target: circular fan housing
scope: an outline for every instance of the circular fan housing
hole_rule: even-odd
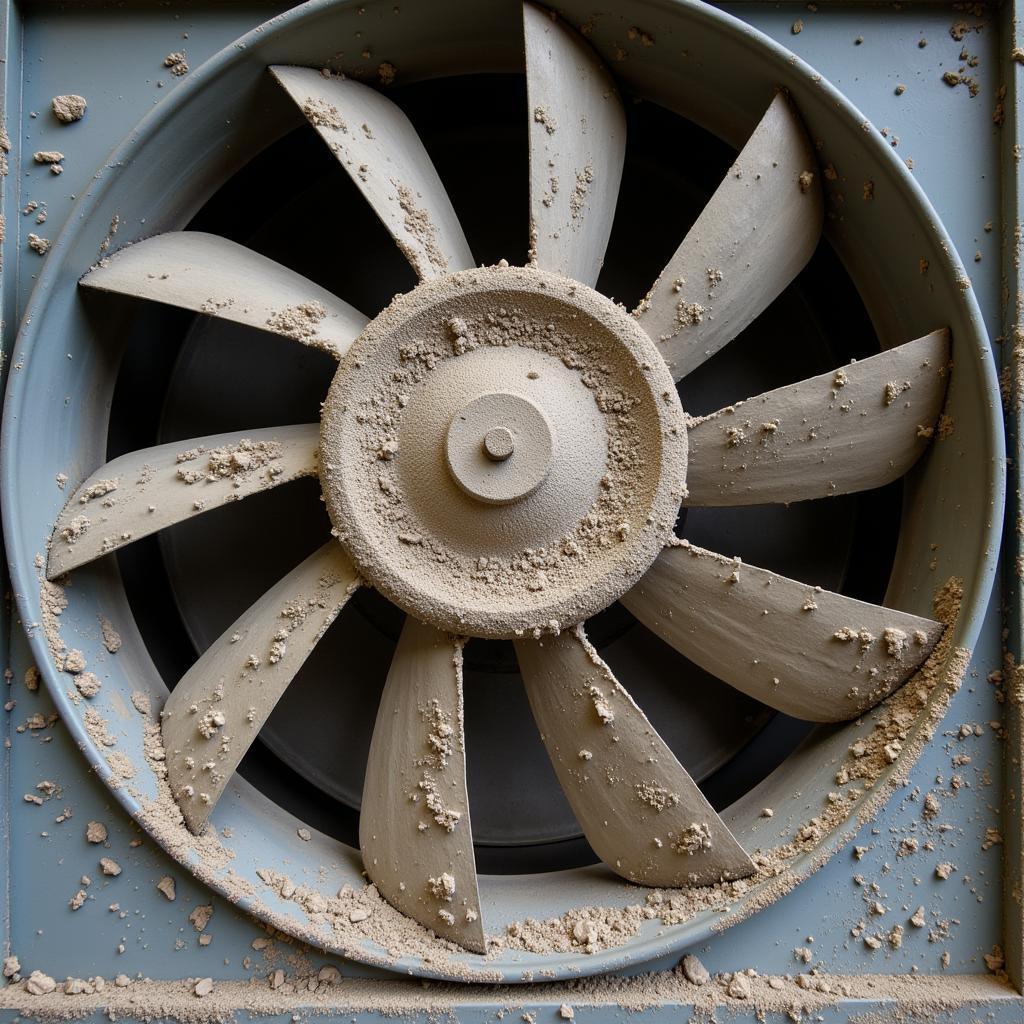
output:
[[[572,977],[646,963],[675,953],[777,899],[826,861],[894,789],[934,730],[966,665],[994,577],[1004,491],[1004,456],[997,382],[983,323],[963,267],[928,201],[891,148],[836,90],[794,56],[735,19],[703,4],[621,0],[599,20],[578,0],[560,6],[614,73],[619,89],[663,105],[742,148],[781,89],[798,111],[820,161],[874,182],[873,202],[844,204],[828,235],[864,300],[884,350],[949,326],[955,363],[939,439],[906,478],[904,521],[886,605],[930,617],[938,589],[946,631],[915,684],[897,692],[902,748],[892,764],[880,760],[871,786],[844,786],[840,802],[829,801],[854,740],[891,721],[886,703],[845,727],[818,730],[770,777],[722,813],[718,836],[731,836],[753,875],[676,894],[647,894],[600,868],[479,879],[479,909],[492,939],[488,957],[477,956],[417,928],[377,896],[370,918],[339,913],[339,888],[371,901],[358,852],[307,828],[237,776],[226,783],[209,831],[199,838],[186,829],[168,786],[157,715],[168,693],[143,644],[112,560],[98,559],[57,584],[42,579],[45,549],[67,496],[53,484],[59,473],[79,482],[105,462],[106,421],[120,350],[119,322],[108,306],[100,317],[75,286],[120,224],[119,241],[183,228],[216,188],[269,143],[296,126],[299,114],[267,68],[331,69],[366,78],[367,65],[336,54],[339,40],[371,35],[382,81],[398,73],[405,82],[466,72],[522,70],[520,10],[462,0],[436,0],[429,5],[315,0],[273,20],[199,68],[145,119],[93,180],[48,258],[25,316],[5,406],[2,493],[5,539],[21,621],[45,625],[27,637],[62,720],[123,806],[197,877],[257,917],[322,949],[421,976],[492,982]],[[429,449],[433,475],[453,494],[500,514],[539,498],[556,473],[565,428],[554,408],[503,378],[484,389],[511,418],[499,423],[491,410],[473,434],[477,405],[451,402],[449,420],[433,423]],[[651,437],[656,424],[678,424],[680,409],[671,399],[639,426],[650,462],[639,475],[626,538],[614,549],[641,565],[652,556],[647,537],[664,536],[662,497],[694,480],[693,448],[682,469],[683,433]],[[595,910],[622,923],[621,944],[605,947],[569,926],[546,950],[531,949],[516,921],[592,918]],[[624,324],[608,333],[616,376],[665,399],[634,335]],[[103,689],[82,708],[67,697],[66,654],[72,644],[102,677]],[[592,718],[613,710],[646,737],[640,715],[606,678],[586,694]],[[521,426],[530,419],[528,468],[507,490],[496,489],[475,445],[497,466],[515,459]],[[350,528],[337,515],[351,483],[335,493],[328,461],[356,457],[328,427],[322,448],[328,495],[339,531]],[[371,578],[394,552],[369,533],[357,557]],[[670,835],[681,856],[701,856],[708,836],[698,824]],[[97,616],[117,622],[124,642],[116,656],[105,654]],[[611,58],[638,25],[653,42],[622,62]],[[673,805],[673,794],[649,785],[638,792],[654,815]],[[751,271],[750,288],[793,254],[785,245]],[[628,570],[601,564],[607,600],[623,590]],[[611,179],[580,167],[578,185],[595,198]],[[552,119],[531,100],[531,125],[558,139]],[[725,587],[741,567],[704,560]],[[344,587],[345,572],[315,576],[324,591]],[[199,719],[212,738],[223,725],[212,710]],[[598,446],[585,446],[581,465],[596,473]],[[56,394],[70,396],[57,415],[40,415]],[[349,315],[322,295],[336,329]],[[799,187],[816,188],[816,169],[803,165]],[[337,122],[328,108],[310,116],[319,129]],[[448,881],[438,873],[430,897],[445,901]],[[691,327],[704,300],[685,295]],[[345,415],[333,393],[326,422]],[[357,450],[386,464],[385,447]],[[341,545],[330,542],[326,562],[342,560]],[[564,632],[558,650],[579,659]],[[588,266],[601,263],[598,245],[586,253]],[[421,245],[421,268],[438,261]],[[766,805],[776,811],[769,826],[759,813]],[[453,309],[444,322],[475,317]],[[687,59],[670,42],[686,38]],[[448,325],[449,339],[472,337]]]

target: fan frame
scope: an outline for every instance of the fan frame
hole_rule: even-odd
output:
[[[314,0],[254,31],[198,69],[113,152],[53,247],[26,311],[6,401],[0,482],[5,531],[19,613],[26,624],[40,621],[37,569],[32,564],[65,497],[52,483],[56,469],[81,477],[105,459],[104,417],[110,392],[88,385],[97,374],[112,388],[118,353],[103,347],[103,335],[74,284],[95,259],[116,212],[133,225],[130,237],[183,226],[221,180],[264,144],[299,122],[262,70],[271,63],[321,63],[323,38],[342,38],[324,25],[354,23],[356,3]],[[953,641],[969,648],[977,635],[995,570],[1005,486],[1002,427],[996,376],[982,318],[951,243],[923,193],[883,139],[865,131],[866,119],[807,65],[755,30],[701,3],[628,0],[590,36],[601,51],[601,33],[630,24],[663,25],[676,13],[686,21],[688,45],[705,32],[718,50],[695,78],[699,88],[674,87],[687,102],[671,105],[710,129],[734,145],[742,144],[777,84],[788,88],[813,134],[817,124],[831,126],[843,141],[828,140],[821,156],[864,149],[865,176],[877,181],[876,201],[853,208],[828,231],[864,299],[884,345],[907,340],[942,322],[951,323],[957,360],[949,406],[974,410],[959,425],[984,457],[963,461],[972,477],[956,479],[962,521],[983,523],[964,544],[958,521],[932,521],[924,539],[941,545],[943,569],[930,575],[919,517],[953,486],[940,481],[953,454],[931,455],[908,478],[904,520],[888,601],[925,614],[932,581],[960,570],[969,581]],[[343,950],[350,957],[427,976],[490,982],[572,977],[632,966],[671,954],[753,911],[756,893],[734,904],[729,917],[707,911],[656,936],[653,928],[620,947],[592,955],[502,955],[490,960],[454,954],[449,964],[391,961],[376,949]],[[403,41],[387,53],[407,81],[428,77],[441,65],[447,73],[518,68],[517,38],[493,7],[448,0],[451,17],[429,11],[434,33],[424,36],[415,11],[394,31]],[[125,642],[106,679],[105,702],[114,690],[124,699],[144,679],[157,697],[163,688],[134,629],[114,565],[106,563],[77,573],[64,622],[94,632],[97,607],[120,624]],[[529,894],[513,879],[484,878],[483,908],[491,929],[544,905],[544,917],[563,905],[635,903],[638,891],[596,868],[531,878]],[[237,778],[215,816],[219,826],[260,811],[260,836],[247,842],[236,827],[236,869],[260,847],[277,843],[294,862],[340,864],[330,886],[335,889],[346,869],[359,876],[359,854],[321,835],[308,845],[295,842],[296,822]],[[816,730],[804,748],[724,815],[748,848],[758,831],[734,823],[751,820],[793,770],[808,771],[808,761],[823,766],[845,749],[855,726]],[[912,743],[842,828],[793,863],[787,877],[796,885],[846,842],[853,828],[877,809],[913,760]],[[108,784],[112,772],[65,692],[41,631],[32,630],[29,641],[50,693],[73,737]],[[686,75],[668,56],[657,63],[655,46],[649,58],[611,66],[626,89],[657,99],[657,76]],[[22,432],[38,395],[82,394],[68,416]],[[246,908],[322,948],[326,937],[283,915],[284,904],[255,905]],[[128,709],[114,726],[125,731],[118,748],[136,756],[141,750],[141,719]],[[919,322],[894,282],[915,283],[934,304]],[[939,686],[914,729],[922,735],[948,702],[951,688]],[[872,225],[887,225],[895,244],[871,250]],[[112,792],[136,818],[141,804],[121,785]],[[50,334],[67,340],[74,359],[46,344],[39,339]],[[178,181],[168,181],[166,155],[172,145],[179,158]],[[224,878],[200,866],[196,876],[225,893]],[[576,25],[590,12],[577,0],[562,7]],[[226,117],[252,103],[264,105],[263,118]],[[928,279],[916,280],[918,258],[930,259]],[[189,137],[179,131],[191,115],[202,127]],[[138,207],[155,190],[159,190],[155,207]],[[909,222],[921,236],[894,229]],[[821,772],[804,790],[825,784]],[[765,104],[749,101],[760,90]],[[123,229],[115,243],[131,240]]]

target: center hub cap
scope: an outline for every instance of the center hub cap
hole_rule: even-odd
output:
[[[367,581],[412,615],[455,634],[498,637],[559,630],[583,620],[612,602],[636,582],[668,540],[685,490],[686,424],[673,382],[653,343],[631,316],[595,291],[568,279],[527,268],[490,267],[427,282],[392,302],[360,335],[339,367],[323,409],[320,478],[334,529]]]
[[[508,504],[528,497],[543,483],[551,468],[554,452],[554,437],[552,429],[542,410],[528,398],[508,392],[492,392],[471,400],[453,419],[447,434],[447,462],[456,483],[469,495],[487,504]]]

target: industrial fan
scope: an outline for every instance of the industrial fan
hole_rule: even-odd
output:
[[[387,901],[434,932],[476,953],[486,952],[465,779],[461,662],[463,645],[476,637],[513,638],[533,714],[560,782],[588,840],[606,865],[632,882],[660,886],[700,886],[751,874],[750,858],[586,638],[585,620],[616,600],[678,651],[732,686],[794,717],[819,722],[850,720],[887,697],[922,665],[943,632],[938,622],[831,593],[690,545],[673,532],[679,508],[797,501],[865,490],[899,478],[920,458],[937,429],[951,365],[949,331],[942,329],[867,359],[692,420],[682,410],[674,384],[738,335],[795,278],[818,244],[823,218],[819,168],[794,105],[779,91],[708,205],[637,309],[630,313],[594,290],[611,229],[624,155],[626,122],[615,83],[584,39],[554,16],[528,3],[523,10],[529,96],[530,264],[477,267],[443,186],[409,120],[380,90],[340,75],[305,67],[274,66],[269,71],[314,126],[392,235],[421,281],[373,320],[298,274],[226,239],[194,231],[160,233],[107,256],[81,281],[85,287],[163,302],[262,329],[330,352],[340,362],[319,422],[219,435],[132,452],[103,466],[76,489],[54,526],[46,573],[50,580],[170,525],[301,477],[318,475],[335,535],[245,612],[178,682],[162,711],[162,729],[170,787],[190,828],[201,832],[239,763],[305,659],[359,585],[373,586],[408,614],[380,704],[366,776],[359,838],[365,870]]]

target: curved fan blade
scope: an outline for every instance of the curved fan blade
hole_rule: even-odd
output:
[[[101,467],[78,488],[59,515],[51,538],[46,578],[51,579],[184,519],[304,476],[316,475],[320,427],[316,423],[215,435],[175,442],[126,454]]]
[[[477,953],[486,952],[479,900],[466,780],[462,678],[462,644],[435,629],[407,617],[382,694],[368,758],[359,829],[365,871],[391,905],[438,934]]]
[[[516,650],[530,704],[559,781],[591,846],[608,866],[627,879],[643,884],[671,886],[702,885],[749,876],[755,868],[729,830],[644,715],[577,627],[574,631],[538,640],[516,640]]]
[[[532,261],[542,269],[560,273],[594,287],[596,283],[612,227],[625,152],[626,123],[622,105],[610,74],[586,42],[553,14],[525,2],[523,15],[529,112],[531,246]]]
[[[809,260],[818,242],[823,220],[823,205],[814,156],[802,125],[786,97],[779,93],[692,228],[636,312],[639,322],[657,343],[676,380],[685,376],[739,334],[778,296]]]
[[[688,432],[687,493],[686,506],[727,506],[794,501],[860,491],[886,484],[907,472],[927,447],[942,407],[948,379],[949,333],[945,328],[917,340],[819,376],[760,395],[694,422]]]
[[[235,770],[301,666],[358,585],[357,572],[337,541],[332,540],[308,557],[244,612],[192,666],[168,697],[161,715],[169,785],[189,829],[200,832]]]
[[[430,158],[412,124],[397,105],[377,91],[351,79],[326,77],[317,70],[302,67],[276,66],[270,70],[324,140],[366,198],[420,278],[426,279],[475,266],[474,260],[448,196]]]
[[[214,435],[166,444],[129,453],[111,461],[92,474],[75,492],[58,517],[51,539],[46,578],[51,579],[180,521],[300,477],[316,475],[320,427],[316,423]]]
[[[640,582],[620,600],[645,625],[682,654],[723,681],[774,708],[806,721],[831,722],[851,719],[881,701],[910,678],[928,656],[944,630],[942,623],[824,591],[685,543],[665,550]]]
[[[212,234],[188,231],[164,233],[129,245],[109,257],[83,277],[80,283],[85,287],[161,302],[279,334],[326,351],[339,359],[367,323],[367,317],[317,284],[244,246]]]

